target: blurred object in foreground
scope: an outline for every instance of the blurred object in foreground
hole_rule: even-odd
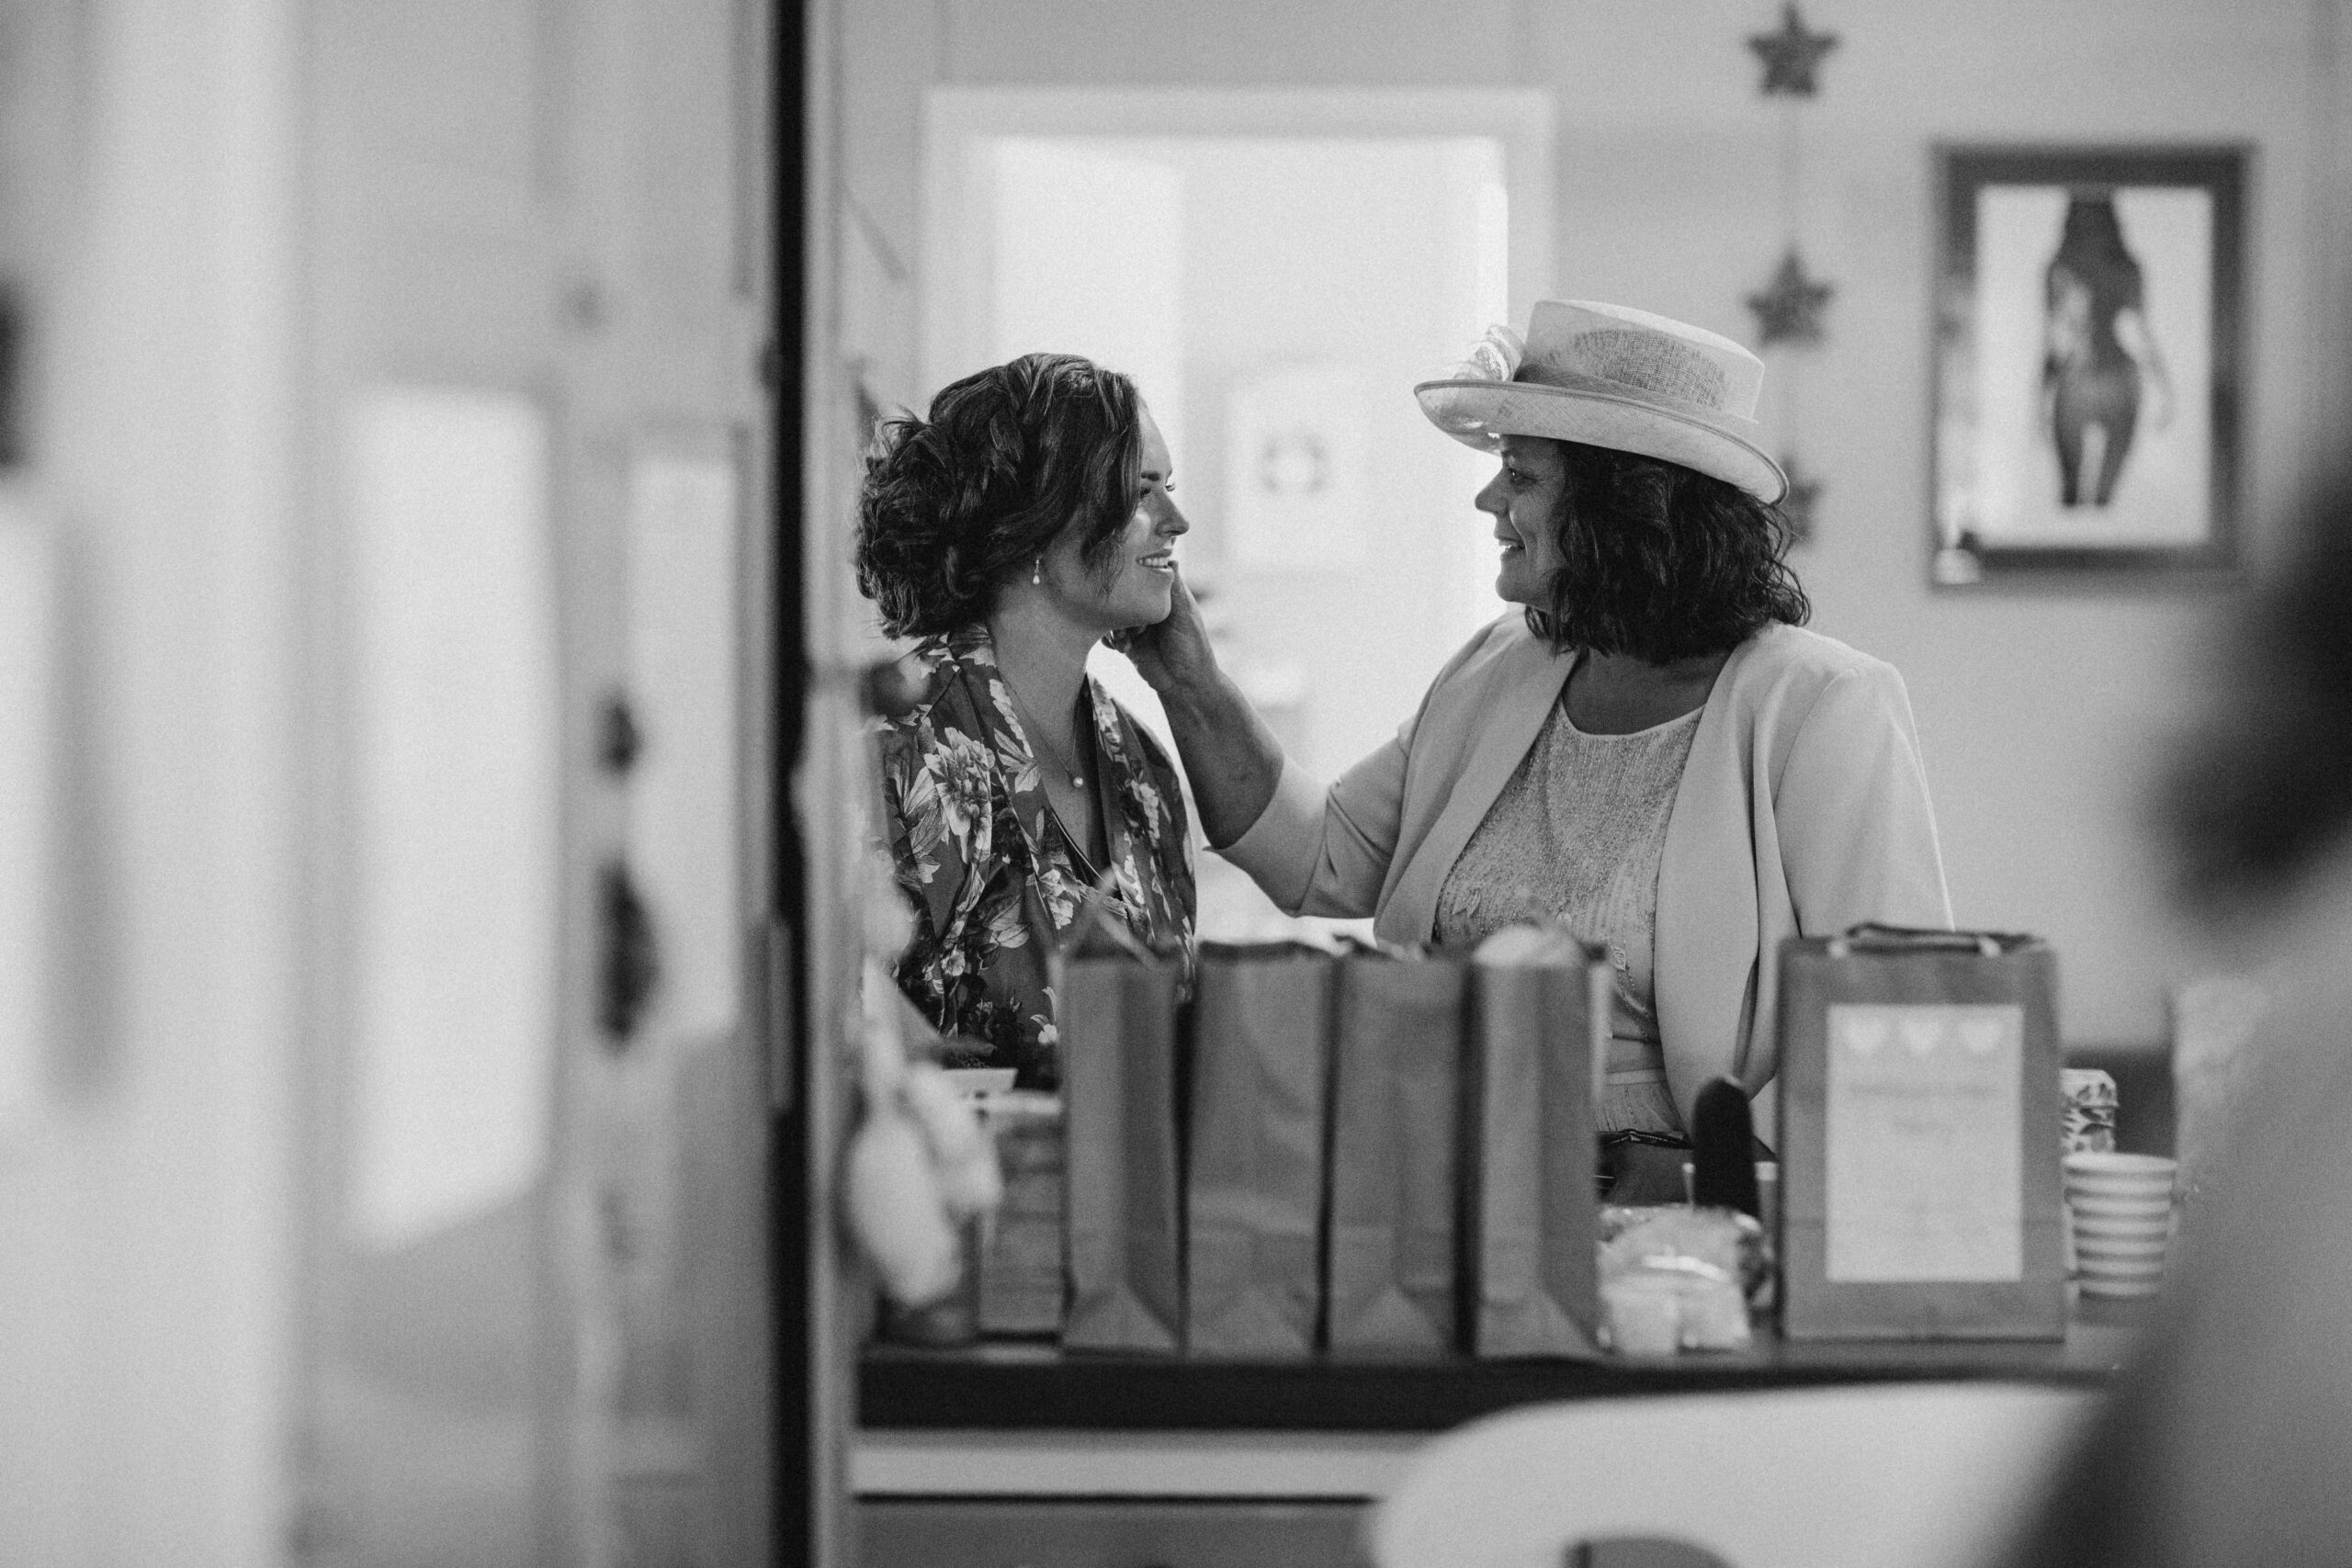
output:
[[[2268,1008],[2269,993],[2264,979],[2254,976],[2222,974],[2177,985],[2167,996],[2176,1100],[2176,1155],[2180,1164],[2178,1193],[2185,1203],[2221,1177],[2228,1157],[2226,1133],[2240,1103],[2251,1070],[2254,1038]]]
[[[51,529],[22,499],[0,500],[0,1140],[20,1132],[38,1115],[45,1090],[50,1018],[51,842],[55,654],[54,540]]]

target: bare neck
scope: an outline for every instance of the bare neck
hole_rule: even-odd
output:
[[[1583,654],[1571,674],[1566,694],[1568,718],[1581,730],[1590,734],[1629,734],[1671,721],[1703,706],[1730,653],[1726,651],[1664,664],[1652,664],[1625,654]]]
[[[1032,584],[1022,582],[1005,587],[987,622],[999,669],[1034,721],[1058,725],[1069,722],[1084,682],[1088,655],[1100,637],[1100,632],[1073,621]]]

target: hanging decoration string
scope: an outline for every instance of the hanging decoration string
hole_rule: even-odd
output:
[[[1781,240],[1784,257],[1794,261],[1800,254],[1804,182],[1804,152],[1799,95],[1783,95],[1780,107]],[[1781,357],[1781,423],[1788,456],[1783,465],[1790,472],[1792,491],[1795,484],[1794,456],[1803,447],[1802,412],[1803,355],[1782,354]],[[1795,22],[1794,6],[1789,6],[1789,20]]]
[[[1791,487],[1781,506],[1800,543],[1810,539],[1823,484],[1809,473],[1801,458],[1801,353],[1818,346],[1826,335],[1825,314],[1835,288],[1806,273],[1801,233],[1804,193],[1803,102],[1817,96],[1821,62],[1840,43],[1838,34],[1808,31],[1795,0],[1786,0],[1778,32],[1750,36],[1747,41],[1764,67],[1760,96],[1783,99],[1781,133],[1782,255],[1765,288],[1746,298],[1757,319],[1759,351],[1783,350],[1777,355],[1784,445],[1781,459]]]

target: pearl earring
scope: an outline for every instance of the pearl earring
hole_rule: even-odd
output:
[[[1033,573],[1032,581],[1033,585],[1040,585],[1042,581],[1042,557],[1036,558],[1033,566]]]

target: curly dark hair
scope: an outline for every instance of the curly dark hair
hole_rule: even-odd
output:
[[[2176,753],[2159,786],[2155,803],[2170,848],[2176,892],[2188,908],[2217,919],[2261,908],[2291,894],[2319,862],[2352,831],[2352,473],[2336,473],[2307,490],[2290,532],[2295,547],[2230,616],[2231,649],[2219,686]]]
[[[964,378],[938,392],[925,419],[907,413],[882,422],[865,458],[854,558],[860,590],[878,605],[887,635],[929,637],[947,634],[987,616],[1000,584],[1040,558],[1068,526],[1080,529],[1081,558],[1094,568],[1108,558],[1134,510],[1140,482],[1140,403],[1131,378],[1073,355],[1032,354]]]
[[[1553,525],[1562,563],[1548,581],[1545,604],[1527,610],[1529,628],[1557,649],[1577,648],[1599,654],[1623,654],[1659,664],[1726,651],[1771,622],[1802,625],[1810,617],[1811,604],[1785,558],[1792,536],[1780,510],[1732,484],[1667,460],[1568,441],[1557,441],[1567,477]]]

